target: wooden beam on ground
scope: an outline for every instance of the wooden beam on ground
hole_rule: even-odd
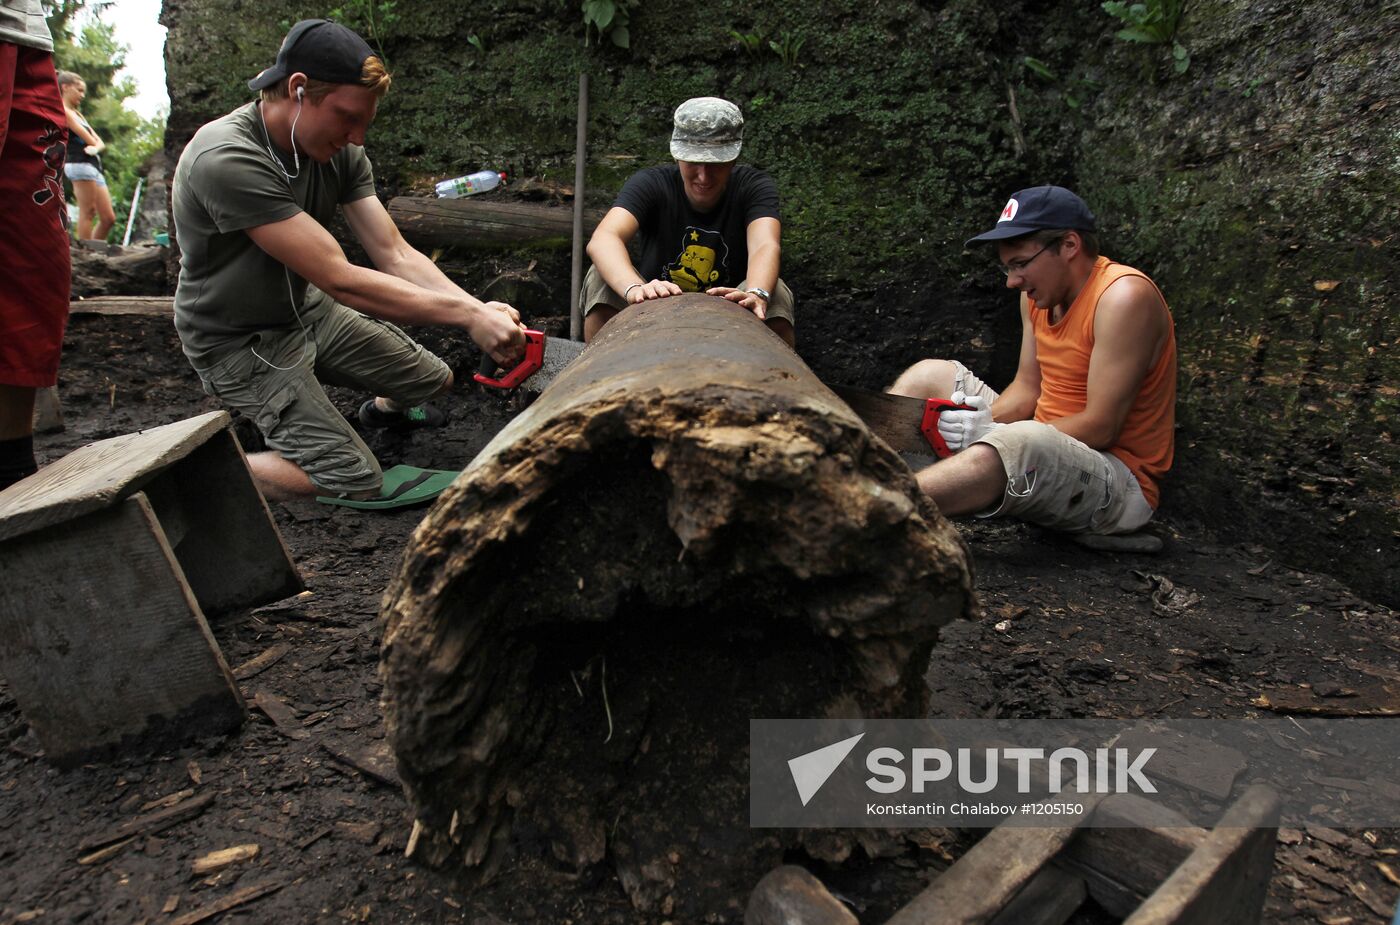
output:
[[[174,316],[174,298],[157,296],[110,296],[75,300],[70,303],[70,315],[92,314],[116,315]]]
[[[1035,879],[1078,833],[1079,827],[1094,810],[1095,798],[1086,794],[1083,811],[1077,816],[1065,816],[1066,826],[1029,828],[1003,824],[994,829],[950,868],[887,921],[887,925],[924,925],[935,922],[945,925],[968,925],[991,922]]]
[[[1082,877],[1095,901],[1110,913],[1121,918],[1131,914],[1206,838],[1209,832],[1191,824],[1179,813],[1134,794],[1113,794],[1103,798],[1096,809],[1092,827],[1085,827],[1056,862]]]
[[[405,238],[416,246],[483,248],[522,246],[568,247],[573,230],[571,209],[565,207],[536,203],[470,199],[438,199],[422,197],[399,197],[390,201],[388,211]],[[605,213],[597,209],[584,212],[584,233],[589,236]]]
[[[1273,866],[1279,807],[1278,797],[1268,786],[1254,785],[1232,806],[1199,846],[1153,894],[1126,920],[1123,925],[1252,925],[1259,921]]]

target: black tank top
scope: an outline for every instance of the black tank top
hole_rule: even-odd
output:
[[[99,156],[87,154],[84,149],[88,143],[79,135],[70,129],[68,137],[66,152],[66,163],[82,163],[91,164],[101,170],[101,160]],[[79,115],[79,119],[86,128],[91,132],[91,126],[85,118]]]

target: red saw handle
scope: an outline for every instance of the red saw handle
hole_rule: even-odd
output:
[[[929,398],[926,402],[921,427],[921,431],[926,440],[939,458],[947,458],[954,455],[937,429],[939,415],[946,410],[974,410],[970,406],[954,402],[949,399]]]
[[[528,329],[524,332],[526,339],[526,347],[524,356],[520,363],[498,378],[493,375],[499,368],[489,354],[483,356],[479,371],[474,376],[474,381],[487,386],[502,389],[513,389],[543,367],[545,336],[542,331]]]

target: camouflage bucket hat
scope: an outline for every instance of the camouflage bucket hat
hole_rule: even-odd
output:
[[[674,128],[670,148],[672,156],[678,160],[699,163],[726,163],[736,160],[742,147],[743,119],[740,109],[729,101],[712,97],[702,97],[688,100],[680,105],[674,112]]]

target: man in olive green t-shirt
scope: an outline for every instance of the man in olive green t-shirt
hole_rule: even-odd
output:
[[[377,395],[360,408],[360,421],[367,426],[406,429],[443,423],[442,413],[423,402],[452,388],[451,369],[401,331],[395,322],[456,326],[502,365],[512,364],[524,350],[523,328],[517,312],[505,303],[480,301],[453,284],[429,259],[408,245],[376,197],[371,166],[361,146],[391,77],[366,43],[348,28],[322,20],[305,20],[290,29],[274,64],[248,83],[262,98],[200,128],[183,152],[175,173],[172,207],[182,262],[175,303],[175,323],[185,352],[209,393],[254,419],[271,451],[248,456],[251,473],[267,498],[277,500],[319,494],[366,499],[379,493],[383,475],[372,453],[326,395],[321,382],[364,389]],[[353,266],[326,227],[338,206],[377,269]]]

